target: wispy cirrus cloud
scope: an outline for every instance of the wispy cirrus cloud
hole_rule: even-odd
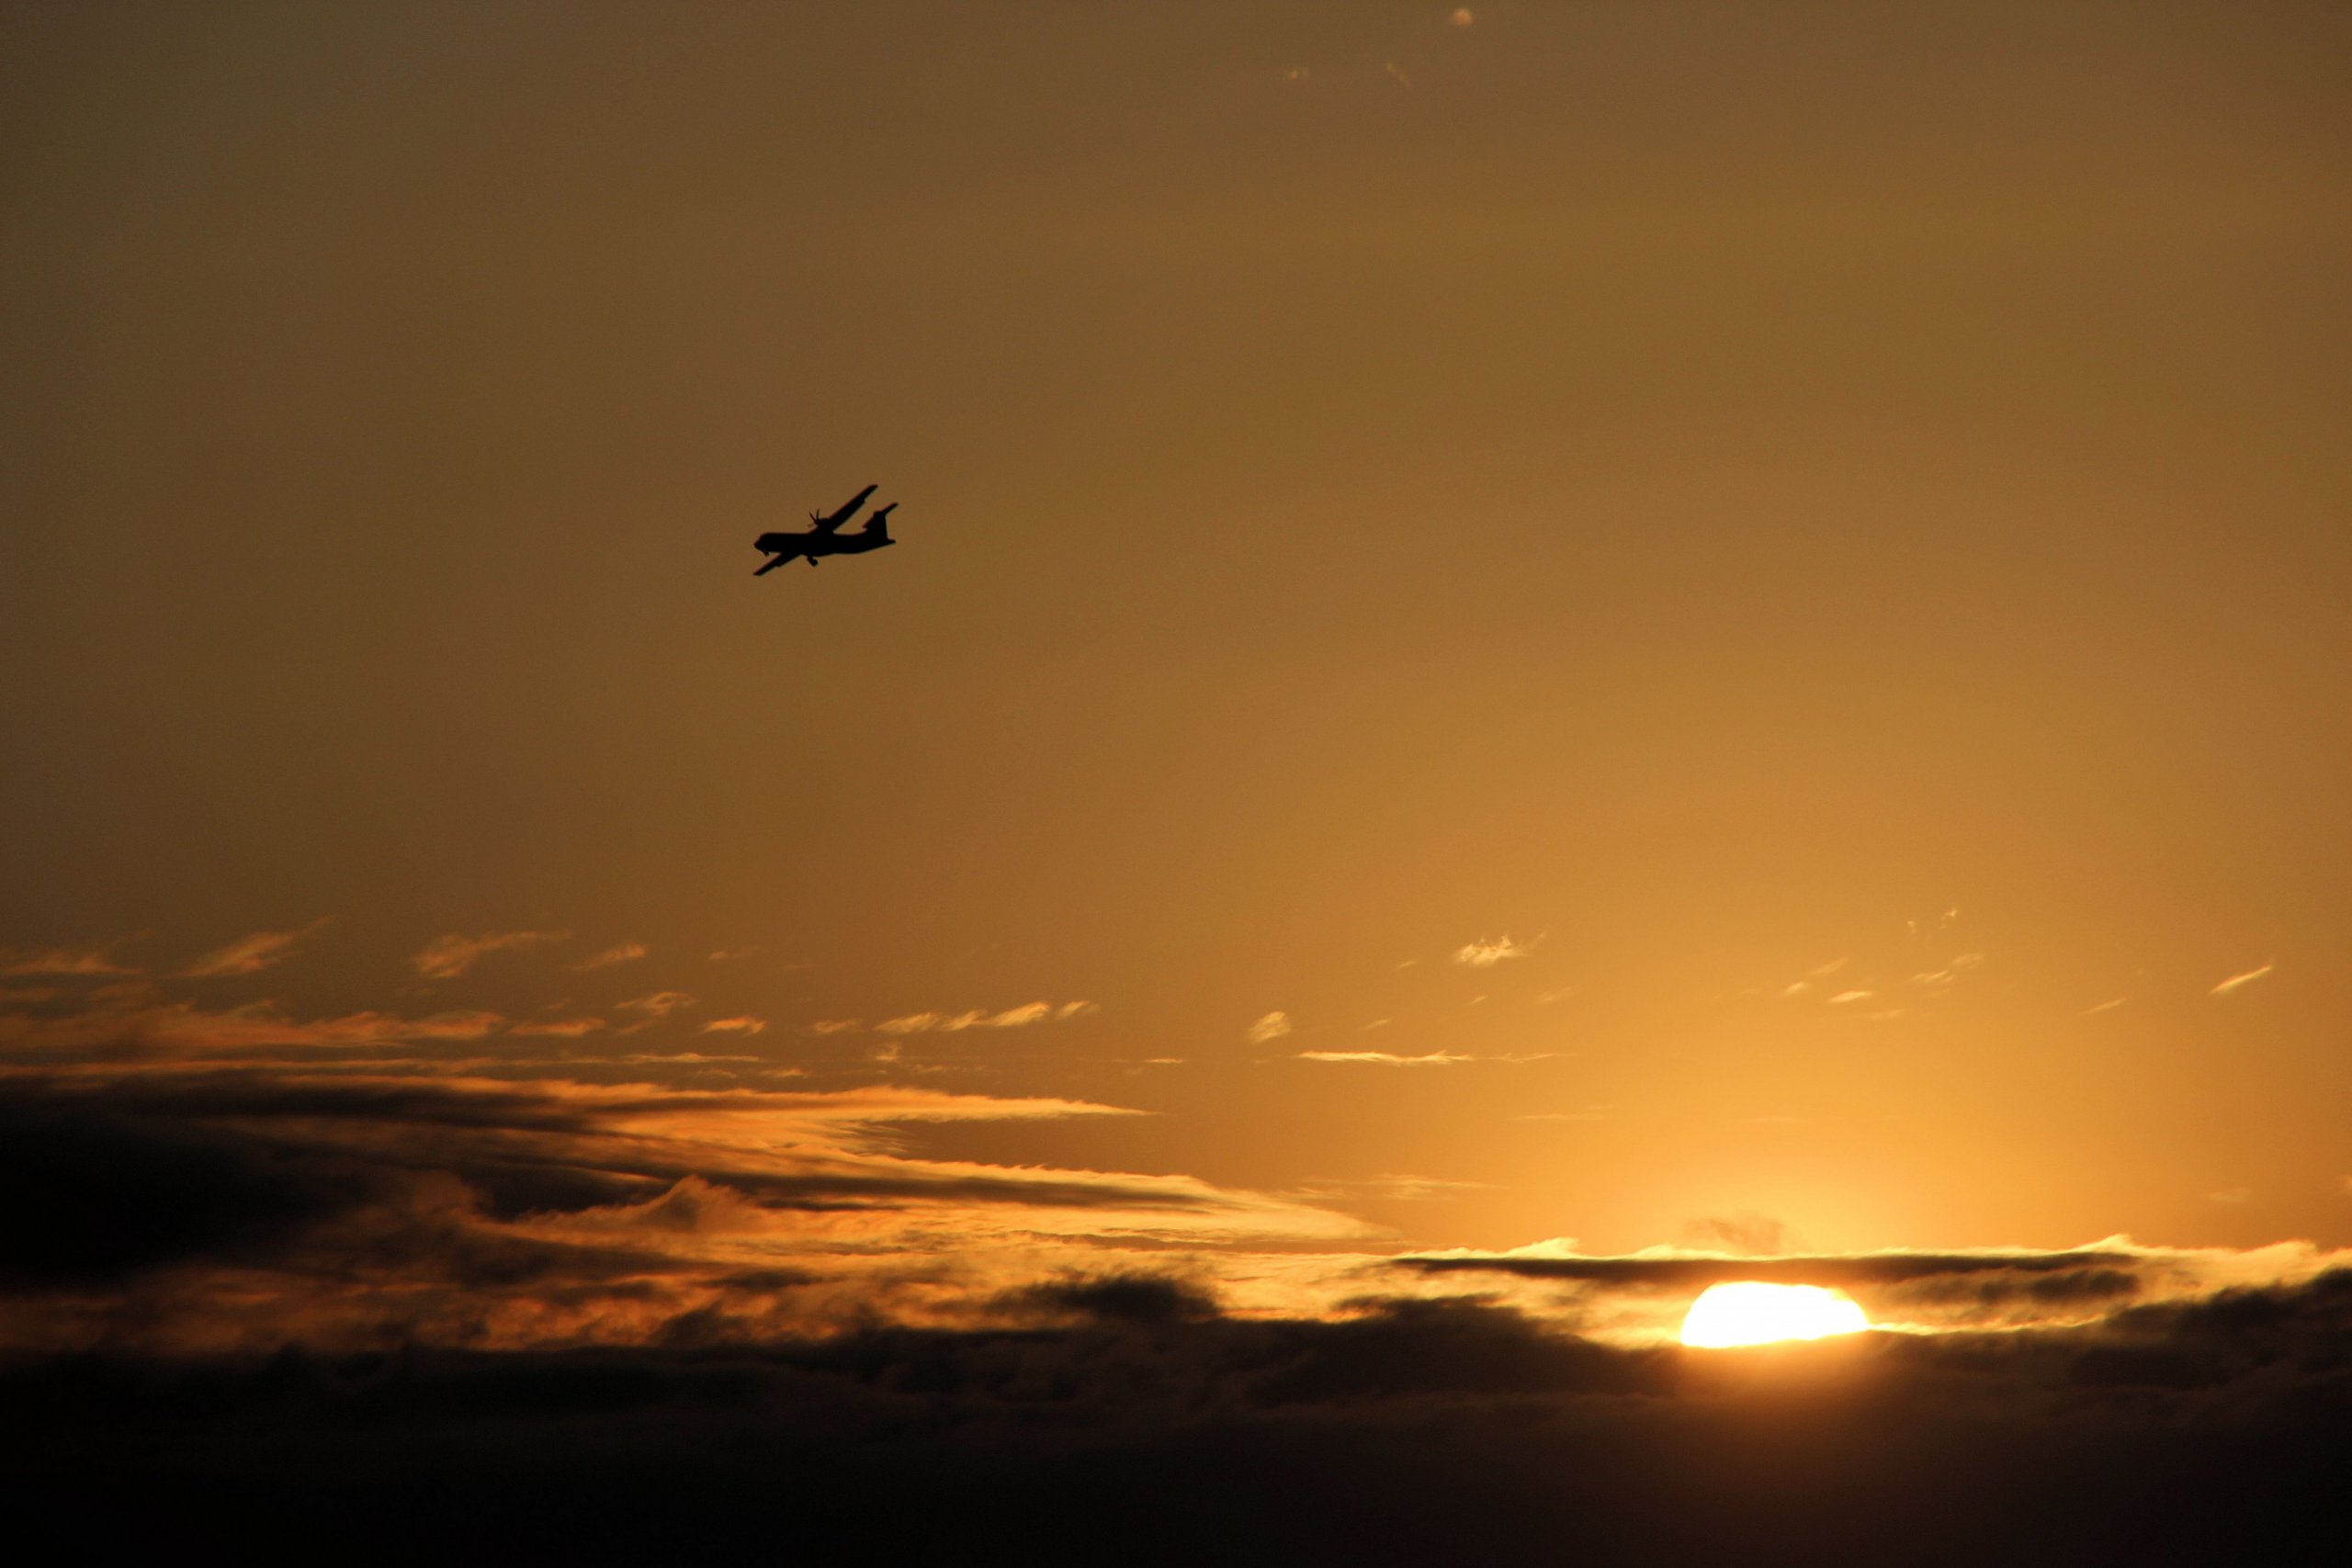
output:
[[[639,960],[647,956],[650,950],[643,942],[626,940],[571,965],[575,971],[586,972]]]
[[[2275,962],[2267,962],[2255,968],[2230,976],[2212,987],[2208,994],[2214,997],[2227,996],[2274,973],[2276,966]]]
[[[580,1038],[605,1028],[605,1021],[603,1018],[583,1016],[567,1019],[517,1022],[508,1032],[518,1036],[545,1036],[563,1038]]]
[[[620,1006],[644,1014],[648,1020],[654,1021],[664,1019],[680,1010],[698,1005],[698,998],[692,994],[674,990],[662,990],[623,1001]]]
[[[739,1015],[711,1021],[702,1025],[702,1033],[736,1033],[748,1035],[761,1033],[767,1026],[767,1020],[751,1015]]]
[[[1507,934],[1494,941],[1474,941],[1457,949],[1452,956],[1455,964],[1475,968],[1488,968],[1504,962],[1527,956],[1533,949],[1535,942],[1521,944]]]
[[[0,964],[0,975],[16,976],[125,976],[141,973],[136,968],[117,963],[111,955],[111,944],[70,948],[55,948],[19,953]]]
[[[318,1020],[290,1017],[277,1002],[263,1000],[223,1010],[209,1010],[188,1001],[166,1001],[135,987],[130,993],[109,998],[96,1006],[59,1015],[0,1014],[0,1045],[64,1054],[117,1044],[169,1053],[239,1052],[275,1047],[293,1049],[479,1040],[503,1031],[507,1021],[497,1012],[458,1010],[413,1018],[372,1009]]]
[[[1456,1065],[1476,1060],[1473,1056],[1442,1051],[1414,1055],[1369,1051],[1337,1052],[1326,1051],[1310,1051],[1296,1054],[1297,1059],[1324,1063],[1347,1064],[1364,1064],[1396,1066],[1434,1066]]]
[[[1262,1015],[1246,1031],[1246,1038],[1252,1043],[1265,1043],[1291,1033],[1294,1026],[1284,1011],[1276,1010]]]
[[[1075,1001],[1055,1004],[1042,1000],[995,1010],[975,1010],[951,1014],[930,1010],[887,1020],[875,1026],[879,1032],[901,1036],[931,1032],[956,1032],[976,1028],[1001,1029],[1023,1027],[1049,1020],[1068,1020],[1096,1010],[1095,1004],[1088,1001]],[[831,1032],[824,1025],[819,1025],[820,1032]]]
[[[1316,1179],[1306,1183],[1301,1191],[1311,1197],[1339,1200],[1355,1198],[1413,1202],[1459,1199],[1468,1193],[1490,1190],[1489,1183],[1393,1173],[1364,1179]]]
[[[282,931],[257,931],[207,953],[179,972],[182,976],[199,978],[243,976],[266,970],[283,961],[297,946],[330,923],[329,918],[323,917],[298,929]]]
[[[532,931],[517,931],[468,935],[453,933],[438,937],[421,949],[410,961],[412,969],[422,977],[436,979],[455,978],[466,973],[476,962],[492,953],[561,940],[563,933]]]

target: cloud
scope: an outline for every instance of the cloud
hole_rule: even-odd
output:
[[[1475,941],[1459,948],[1453,953],[1453,961],[1458,964],[1480,968],[1491,967],[1504,961],[1524,957],[1532,951],[1534,944],[1521,945],[1507,934],[1495,941]]]
[[[1400,1173],[1266,1193],[1177,1175],[935,1155],[922,1128],[997,1123],[989,1145],[1079,1119],[1112,1126],[1134,1109],[1064,1097],[960,1094],[896,1083],[764,1082],[763,1063],[694,1052],[545,1062],[464,1045],[496,1016],[292,1018],[266,1006],[209,1012],[125,987],[85,1007],[88,1028],[362,1042],[347,1054],[184,1055],[132,1048],[64,1062],[6,1047],[0,1057],[0,1402],[15,1413],[0,1457],[22,1490],[140,1513],[149,1485],[171,1529],[274,1519],[299,1537],[327,1517],[457,1495],[536,1543],[634,1476],[639,1502],[594,1544],[700,1554],[691,1520],[793,1518],[796,1543],[820,1555],[934,1560],[1021,1503],[1029,1560],[1099,1560],[1122,1520],[1178,1560],[1236,1561],[1270,1529],[1364,1560],[1549,1543],[1639,1544],[1611,1560],[1713,1560],[1671,1547],[1685,1524],[1759,1561],[1868,1560],[1913,1506],[1940,1549],[1962,1527],[2018,1551],[2017,1495],[2087,1510],[2102,1551],[2244,1450],[2243,1476],[2302,1477],[2325,1499],[2347,1398],[2341,1349],[2352,1335],[2352,1257],[2308,1246],[2172,1250],[2110,1237],[2078,1247],[1808,1253],[1752,1213],[1693,1221],[1694,1247],[1589,1255],[1563,1238],[1500,1251],[1408,1252],[1343,1208],[1444,1201],[1464,1184]],[[1841,1347],[1699,1357],[1670,1343],[1697,1288],[1730,1277],[1841,1285],[1892,1330]],[[2199,1494],[2245,1537],[2245,1492]],[[888,1532],[919,1513],[941,1532],[896,1551]]]
[[[2092,1016],[2117,1009],[2125,1004],[2127,998],[2118,997],[2083,1010],[2081,1016]]]
[[[1690,1562],[2301,1562],[2341,1519],[2342,1343],[2352,1331],[2352,1280],[2340,1276],[2126,1312],[2097,1326],[1994,1336],[1880,1336],[1756,1353],[1612,1347],[1480,1299],[1368,1298],[1327,1317],[1255,1316],[1182,1263],[1088,1262],[975,1288],[967,1322],[919,1329],[849,1321],[822,1335],[773,1331],[841,1289],[834,1270],[800,1264],[744,1264],[711,1286],[711,1303],[639,1344],[397,1346],[397,1352],[16,1357],[0,1368],[0,1398],[22,1418],[4,1437],[18,1540],[80,1540],[101,1519],[108,1540],[162,1551],[194,1535],[295,1547],[340,1520],[363,1519],[375,1555],[447,1555],[453,1517],[487,1556],[526,1541],[534,1559],[589,1562],[726,1556],[789,1521],[795,1549],[817,1561],[1103,1562],[1552,1561]],[[626,1299],[659,1299],[678,1282],[622,1235],[563,1247],[484,1246],[461,1270],[473,1280],[546,1269]],[[687,1189],[641,1209],[649,1232],[729,1224],[724,1195]],[[320,1216],[291,1209],[254,1237],[277,1242]]]
[[[275,1001],[262,1000],[225,1010],[209,1010],[187,1001],[164,1001],[142,992],[108,998],[96,1006],[60,1017],[0,1012],[0,1047],[53,1054],[88,1053],[127,1048],[178,1054],[367,1046],[390,1043],[473,1041],[499,1032],[507,1021],[501,1014],[483,1010],[449,1010],[414,1019],[371,1010],[322,1019],[292,1019]]]
[[[956,1032],[974,1028],[1001,1029],[1022,1027],[1043,1021],[1069,1019],[1096,1010],[1091,1002],[1077,1001],[1057,1005],[1040,1000],[991,1012],[977,1009],[956,1014],[927,1011],[888,1020],[875,1026],[881,1032],[902,1035],[933,1032]],[[820,1032],[829,1032],[820,1024]]]
[[[1346,1052],[1316,1051],[1297,1053],[1297,1059],[1328,1063],[1350,1063],[1403,1066],[1439,1066],[1452,1065],[1475,1060],[1470,1056],[1439,1051],[1419,1055],[1405,1055],[1389,1053],[1366,1051]]]
[[[643,1013],[650,1020],[663,1019],[679,1010],[697,1005],[698,998],[681,991],[662,990],[621,1002],[620,1006]]]
[[[766,1020],[748,1015],[740,1015],[710,1021],[704,1025],[701,1032],[705,1033],[731,1032],[745,1034],[756,1034],[764,1031],[767,1026]]]
[[[1133,1116],[1125,1108],[1052,1097],[987,1097],[885,1085],[823,1090],[476,1077],[413,1061],[351,1066],[122,1063],[0,1074],[0,1176],[13,1192],[42,1194],[38,1230],[11,1242],[0,1275],[0,1349],[130,1336],[130,1343],[364,1343],[397,1320],[399,1335],[435,1343],[636,1342],[725,1298],[733,1273],[786,1266],[864,1280],[837,1302],[849,1314],[967,1314],[973,1289],[1069,1267],[1072,1247],[1115,1258],[1118,1240],[1225,1245],[1246,1236],[1330,1241],[1364,1234],[1359,1221],[1292,1199],[1218,1187],[1193,1178],[918,1157],[898,1148],[897,1125]],[[68,1278],[119,1283],[128,1295],[18,1300],[10,1280]],[[630,1061],[707,1072],[744,1059],[683,1054]]]
[[[1472,27],[1476,20],[1474,13],[1468,7],[1457,7],[1448,15],[1448,25],[1457,28],[1467,28]]]
[[[1850,989],[1839,993],[1827,998],[1828,1005],[1841,1005],[1871,998],[1876,993],[1864,989]]]
[[[933,1561],[1017,1510],[1026,1560],[1097,1561],[1127,1528],[1175,1560],[1238,1561],[1270,1530],[1364,1561],[1611,1541],[1612,1560],[1853,1561],[1969,1529],[2017,1555],[2039,1508],[2078,1510],[2103,1554],[2237,1560],[2280,1483],[2332,1503],[2352,1323],[2352,1257],[2295,1243],[2251,1250],[2154,1248],[2113,1236],[2078,1248],[1799,1253],[1760,1215],[1696,1220],[1688,1234],[1741,1249],[1586,1254],[1561,1238],[1509,1250],[1407,1253],[1326,1202],[1442,1201],[1465,1184],[1402,1173],[1267,1194],[1178,1176],[931,1156],[920,1126],[1122,1119],[1131,1109],[1050,1096],[998,1098],[881,1083],[824,1089],[726,1082],[744,1059],[682,1053],[609,1062],[639,1081],[580,1082],[506,1056],[454,1065],[424,1049],[358,1060],[118,1056],[49,1067],[0,1056],[0,1402],[22,1416],[0,1439],[18,1490],[77,1520],[104,1495],[127,1521],[153,1504],[159,1531],[275,1523],[298,1537],[356,1509],[395,1534],[457,1488],[470,1527],[545,1548],[585,1516],[594,1548],[699,1552],[699,1529],[792,1517],[796,1543],[820,1555]],[[1698,1287],[1728,1277],[1843,1286],[1889,1331],[1838,1347],[1692,1355],[1669,1341]],[[636,1485],[625,1518],[578,1505]]]
[[[1246,1037],[1251,1043],[1265,1043],[1292,1032],[1292,1023],[1285,1012],[1275,1010],[1261,1016],[1246,1031]]]
[[[585,972],[639,960],[647,956],[649,950],[643,942],[628,941],[617,943],[571,966],[577,971]]]
[[[19,954],[0,966],[0,975],[14,976],[116,976],[138,974],[138,970],[114,963],[107,947],[92,947],[42,950]]]
[[[525,931],[465,935],[452,933],[435,939],[411,958],[411,966],[419,976],[428,978],[444,979],[460,976],[480,959],[494,952],[560,940],[561,933]]]
[[[1873,1325],[1924,1334],[2064,1327],[2101,1321],[2134,1305],[2198,1300],[2255,1281],[2293,1284],[2352,1264],[2352,1255],[2329,1254],[2301,1242],[2246,1251],[2151,1247],[2118,1235],[2081,1247],[2046,1251],[2016,1248],[1891,1249],[1865,1253],[1795,1254],[1755,1249],[1785,1245],[1786,1235],[1751,1216],[1728,1222],[1699,1222],[1738,1251],[1659,1247],[1615,1256],[1582,1254],[1569,1242],[1556,1241],[1496,1253],[1462,1249],[1409,1254],[1395,1260],[1394,1268],[1431,1276],[1476,1278],[1582,1289],[1596,1320],[1634,1336],[1668,1334],[1693,1293],[1710,1284],[1739,1280],[1812,1284],[1845,1289],[1864,1305]]]
[[[941,1028],[950,1032],[973,1027],[1007,1028],[1025,1026],[1051,1016],[1054,1010],[1052,1004],[1040,1001],[1009,1008],[994,1013],[969,1011],[943,1022]]]
[[[1682,1230],[1695,1243],[1713,1246],[1744,1254],[1771,1254],[1784,1251],[1790,1239],[1789,1230],[1780,1220],[1748,1211],[1732,1215],[1705,1217],[1686,1223]]]
[[[630,1054],[618,1059],[629,1065],[681,1064],[689,1065],[734,1064],[762,1063],[763,1058],[752,1055],[709,1055],[691,1052]]]
[[[2275,962],[2267,962],[2256,967],[2227,977],[2211,987],[2209,995],[2216,997],[2230,995],[2241,988],[2272,974],[2275,969]]]
[[[1364,1198],[1393,1201],[1421,1201],[1453,1200],[1470,1192],[1490,1190],[1488,1183],[1432,1178],[1408,1174],[1387,1174],[1359,1179],[1319,1179],[1306,1184],[1308,1195],[1325,1198]]]
[[[605,1028],[605,1020],[594,1017],[579,1017],[569,1019],[515,1023],[509,1032],[516,1036],[545,1036],[578,1038]]]
[[[812,1032],[820,1035],[828,1035],[854,1032],[863,1028],[862,1020],[839,1020],[818,1021],[808,1026]]]
[[[184,977],[223,977],[246,976],[272,967],[289,954],[295,946],[330,923],[326,917],[295,930],[285,931],[254,932],[203,956],[180,972]]]

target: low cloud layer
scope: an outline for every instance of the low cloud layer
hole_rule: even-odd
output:
[[[365,1524],[368,1548],[387,1558],[628,1562],[732,1559],[776,1543],[814,1561],[1083,1562],[1559,1561],[1661,1564],[2301,1562],[2339,1511],[2343,1434],[2352,1415],[2352,1274],[2130,1312],[2094,1329],[1925,1337],[1887,1336],[1756,1354],[1610,1348],[1478,1299],[1367,1299],[1326,1318],[1242,1318],[1180,1272],[1074,1270],[995,1297],[996,1326],[856,1327],[825,1337],[741,1338],[724,1317],[682,1322],[664,1339],[628,1347],[169,1357],[120,1352],[11,1362],[0,1375],[17,1540],[162,1547],[217,1537],[266,1549],[313,1543]],[[775,1267],[741,1278],[775,1292],[822,1289],[821,1277]]]
[[[1563,1240],[1505,1250],[1402,1253],[1346,1207],[1457,1198],[1463,1184],[1411,1174],[1256,1192],[1186,1177],[927,1154],[927,1127],[1129,1118],[1120,1105],[874,1081],[808,1087],[762,1056],[656,1050],[596,1061],[564,1055],[596,1017],[366,1011],[306,1021],[264,1002],[206,1010],[136,982],[10,1019],[0,1052],[0,1392],[14,1415],[0,1456],[34,1504],[19,1536],[129,1540],[143,1527],[290,1540],[366,1517],[377,1545],[418,1549],[459,1529],[474,1555],[702,1555],[787,1530],[798,1551],[928,1561],[1017,1545],[1027,1561],[1425,1560],[1439,1553],[1546,1554],[1571,1539],[1610,1562],[1933,1560],[2092,1532],[2096,1559],[2167,1551],[2260,1561],[2266,1525],[2333,1495],[2332,1443],[2352,1416],[2352,1259],[2296,1243],[2246,1251],[2151,1248],[2117,1236],[2075,1248],[1804,1253],[1754,1215],[1706,1223],[1693,1235],[1729,1245],[1591,1256]],[[1681,1351],[1673,1333],[1697,1290],[1736,1278],[1841,1286],[1883,1330],[1836,1345],[1727,1355]],[[985,1015],[1005,1029],[1071,1013],[1040,1002]],[[1400,1066],[1462,1059],[1334,1052],[1317,1059]],[[692,998],[654,991],[631,1009],[650,1023]],[[750,1043],[750,1014],[705,1026]]]

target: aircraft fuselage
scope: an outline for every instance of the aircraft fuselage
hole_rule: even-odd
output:
[[[788,558],[863,553],[895,544],[895,539],[861,533],[830,534],[809,532],[806,533],[772,533],[761,536],[756,542],[756,547],[764,552]]]

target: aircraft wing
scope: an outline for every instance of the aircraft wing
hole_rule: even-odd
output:
[[[878,488],[878,484],[870,484],[829,515],[812,517],[819,533],[831,534],[839,530],[858,510]]]

